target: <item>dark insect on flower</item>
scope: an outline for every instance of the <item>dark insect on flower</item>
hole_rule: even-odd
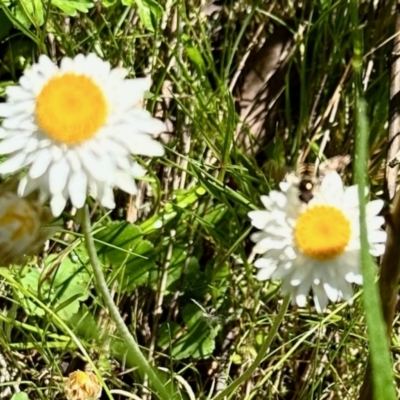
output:
[[[298,165],[296,172],[287,175],[286,180],[289,182],[297,185],[299,189],[299,198],[302,202],[307,203],[314,197],[313,192],[320,184],[324,176],[331,172],[335,171],[339,173],[350,163],[351,159],[349,155],[343,156],[336,156],[326,160],[318,166],[314,164],[302,163]]]

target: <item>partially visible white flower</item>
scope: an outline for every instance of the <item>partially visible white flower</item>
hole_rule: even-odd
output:
[[[10,174],[26,168],[28,173],[21,179],[18,192],[20,196],[24,196],[39,188],[43,200],[49,198],[53,214],[57,216],[62,212],[69,197],[76,208],[83,207],[88,192],[107,208],[115,207],[112,187],[116,186],[133,195],[138,190],[133,178],[142,176],[144,171],[130,155],[160,156],[164,155],[164,147],[152,138],[166,129],[164,124],[150,115],[141,105],[145,91],[150,89],[151,82],[150,78],[126,79],[127,71],[122,68],[111,69],[110,63],[102,60],[94,54],[87,55],[79,54],[73,59],[65,57],[58,68],[45,54],[20,78],[18,86],[10,86],[6,88],[7,102],[0,104],[0,117],[4,117],[0,134],[0,155],[8,155],[8,159],[0,165],[0,174]]]
[[[262,256],[255,261],[255,265],[259,270],[257,276],[258,280],[282,280],[282,294],[290,294],[293,302],[302,307],[306,305],[307,296],[312,288],[316,310],[322,312],[329,300],[335,302],[343,299],[349,301],[352,297],[352,283],[362,284],[362,277],[360,269],[360,242],[358,186],[344,187],[341,178],[335,171],[325,176],[319,189],[315,191],[313,199],[307,204],[299,200],[299,191],[295,184],[281,183],[282,192],[272,190],[269,195],[260,197],[267,211],[253,211],[249,213],[252,225],[261,230],[250,237],[256,243],[254,251]],[[368,238],[372,256],[381,256],[385,250],[386,233],[381,229],[384,219],[378,215],[384,205],[380,199],[368,203],[366,207]]]
[[[11,264],[19,263],[25,255],[32,255],[39,252],[45,241],[54,231],[52,228],[44,228],[43,225],[48,223],[50,219],[50,213],[37,202],[30,199],[23,199],[11,192],[0,192],[0,266],[7,266]]]
[[[65,380],[64,392],[67,400],[96,400],[100,398],[102,392],[102,388],[95,374],[90,371],[86,371],[76,370],[70,374]]]

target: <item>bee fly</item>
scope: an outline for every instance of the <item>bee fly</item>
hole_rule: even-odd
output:
[[[297,185],[299,190],[299,198],[302,202],[307,203],[312,199],[315,188],[319,186],[324,176],[331,172],[335,171],[341,173],[346,166],[350,163],[350,155],[344,156],[336,156],[323,162],[317,167],[313,164],[303,163],[298,165],[296,173],[290,173],[286,180]]]

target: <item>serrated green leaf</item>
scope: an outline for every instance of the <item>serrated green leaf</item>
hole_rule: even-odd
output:
[[[190,357],[196,359],[203,359],[211,356],[215,348],[215,338],[217,335],[219,327],[211,327],[205,320],[198,320],[195,324],[189,331],[188,333],[178,339],[173,345],[171,351],[171,356],[178,360],[184,359]]]
[[[19,3],[17,6],[12,8],[12,13],[16,19],[23,27],[28,28],[31,26],[31,21],[29,17],[26,13],[23,8]]]
[[[52,0],[52,5],[56,6],[57,7],[70,16],[76,16],[78,11],[85,13],[87,13],[89,9],[93,7],[93,2],[88,0],[76,0],[78,1],[70,0]]]
[[[195,304],[191,303],[185,306],[182,312],[183,319],[185,323],[187,332],[186,334],[180,337],[172,344],[171,355],[176,359],[181,360],[189,357],[197,359],[202,359],[211,356],[215,346],[215,338],[217,335],[220,328],[219,324],[212,321],[212,317],[206,316],[203,310]],[[164,340],[162,343],[167,344],[171,341],[165,343],[165,327],[160,332]],[[170,331],[175,333],[174,337],[178,331],[176,325],[171,327],[174,329]],[[178,332],[182,332],[181,328]]]
[[[36,26],[41,26],[44,22],[44,14],[42,0],[19,0],[19,2],[17,6],[17,8],[21,8],[27,17],[28,21]]]
[[[158,22],[162,17],[163,13],[163,9],[156,1],[152,0],[122,0],[122,3],[126,5],[132,5],[134,1],[138,7],[139,17],[141,21],[147,30],[154,32]]]

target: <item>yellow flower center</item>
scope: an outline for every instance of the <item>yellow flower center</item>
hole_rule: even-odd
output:
[[[22,200],[15,205],[8,208],[5,212],[0,218],[0,226],[4,226],[9,225],[13,231],[11,235],[11,240],[15,241],[21,239],[26,236],[32,236],[38,229],[39,223],[36,215],[33,210],[26,201]]]
[[[338,209],[332,206],[322,205],[316,205],[308,209],[302,214],[298,218],[294,231],[294,237],[297,245],[301,252],[311,258],[322,261],[331,260],[343,253],[349,243],[351,235],[351,227],[350,222],[346,216]]]
[[[70,145],[81,143],[91,138],[105,122],[108,112],[108,105],[103,92],[99,86],[89,77],[72,73],[66,73],[61,75],[53,77],[45,85],[37,97],[36,102],[36,117],[39,127],[50,137],[63,143]]]

